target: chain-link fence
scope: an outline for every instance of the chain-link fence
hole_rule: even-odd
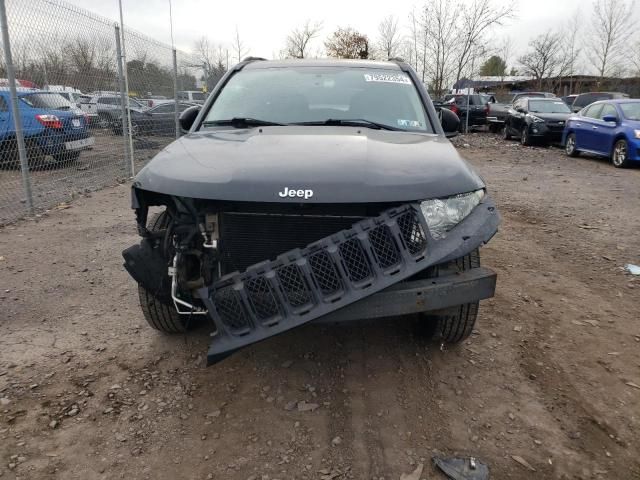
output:
[[[124,34],[117,23],[59,0],[0,0],[0,9],[3,32],[0,71],[0,224],[72,199],[75,195],[116,183],[130,177],[157,152],[180,134],[177,119],[180,111],[204,100],[204,93],[196,87],[202,69],[189,55],[173,50],[170,46],[125,28]]]

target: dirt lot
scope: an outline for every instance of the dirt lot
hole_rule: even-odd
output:
[[[0,231],[0,479],[32,479],[358,479],[395,480],[424,463],[423,479],[444,478],[429,465],[432,454],[473,454],[489,464],[494,479],[566,478],[627,480],[640,477],[640,279],[623,272],[624,263],[640,264],[640,169],[618,171],[602,159],[565,157],[559,149],[527,148],[482,132],[456,139],[456,143],[484,177],[505,218],[500,232],[483,251],[483,264],[499,272],[497,297],[483,303],[477,332],[462,346],[443,349],[414,335],[408,324],[395,320],[339,326],[309,325],[239,352],[217,366],[204,368],[208,331],[167,338],[148,329],[140,313],[133,284],[121,267],[120,251],[136,240],[126,185],[103,190],[35,221],[25,221]],[[314,410],[300,411],[293,401],[317,405]],[[513,459],[521,456],[531,469]]]

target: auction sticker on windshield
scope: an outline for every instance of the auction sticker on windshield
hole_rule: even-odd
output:
[[[375,73],[365,73],[364,78],[366,82],[377,82],[390,83],[411,84],[411,80],[407,75],[400,73],[381,73],[377,72]]]

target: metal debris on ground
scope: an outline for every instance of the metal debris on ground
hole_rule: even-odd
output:
[[[632,264],[626,264],[625,267],[626,270],[633,275],[640,275],[640,266]]]
[[[456,457],[444,458],[433,456],[433,464],[440,469],[444,473],[452,480],[489,480],[489,469],[487,465],[473,457]]]
[[[407,474],[401,474],[400,479],[401,480],[420,480],[423,471],[424,465],[421,463],[419,463],[415,470],[411,473]]]
[[[517,455],[512,455],[511,458],[515,461],[529,470],[536,473],[536,469],[522,457]]]

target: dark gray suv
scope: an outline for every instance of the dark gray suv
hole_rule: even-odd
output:
[[[194,106],[181,114],[181,125],[188,133],[158,154],[135,178],[131,197],[142,242],[124,251],[125,267],[137,282],[142,310],[151,326],[164,332],[182,332],[205,321],[214,333],[208,357],[211,364],[242,347],[311,321],[335,321],[409,316],[433,323],[443,342],[460,342],[470,334],[477,318],[479,301],[494,295],[496,274],[480,265],[479,248],[496,234],[500,218],[483,182],[445,137],[456,133],[460,121],[448,109],[436,110],[414,71],[402,61],[302,60],[267,61],[249,58],[226,73],[203,106]],[[150,216],[150,207],[161,207],[161,212]]]

